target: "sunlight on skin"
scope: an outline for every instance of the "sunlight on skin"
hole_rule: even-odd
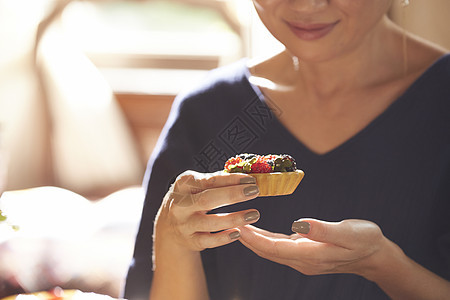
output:
[[[261,77],[254,76],[250,76],[249,79],[250,83],[256,86],[257,86],[271,90],[278,91],[286,92],[294,90],[292,86],[282,85],[276,83],[268,79]]]

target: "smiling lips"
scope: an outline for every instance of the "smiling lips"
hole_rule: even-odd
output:
[[[337,21],[333,23],[327,23],[305,24],[301,24],[293,22],[287,22],[288,25],[292,32],[299,38],[303,40],[310,41],[316,40],[321,38],[328,34],[340,21]]]

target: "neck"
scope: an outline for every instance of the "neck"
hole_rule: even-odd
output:
[[[285,57],[286,64],[293,64],[292,67],[287,68],[289,71],[286,75],[287,82],[298,87],[311,96],[322,99],[328,99],[335,98],[329,96],[335,96],[350,90],[362,89],[376,85],[381,81],[389,78],[401,76],[403,61],[399,55],[393,55],[387,53],[397,53],[402,51],[392,51],[393,48],[398,50],[398,45],[396,45],[400,31],[386,18],[356,47],[352,51],[342,55],[337,55],[330,59],[326,59],[321,61],[309,61],[298,58],[298,66],[295,66],[295,57],[286,50],[283,54]]]

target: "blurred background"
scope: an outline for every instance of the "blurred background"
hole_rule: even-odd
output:
[[[254,13],[249,0],[0,0],[0,194],[0,207],[8,216],[8,224],[17,224],[22,228],[16,232],[6,225],[0,225],[0,297],[25,291],[30,292],[48,289],[57,286],[82,289],[118,297],[132,251],[134,235],[139,220],[143,196],[140,186],[146,163],[167,117],[175,95],[203,78],[209,70],[243,58],[263,56],[282,47],[265,30]],[[450,0],[412,0],[407,8],[401,8],[397,0],[390,13],[391,18],[409,30],[449,49],[450,45]]]

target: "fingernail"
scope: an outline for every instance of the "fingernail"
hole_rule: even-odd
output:
[[[310,230],[310,223],[302,221],[297,221],[292,224],[292,231],[303,234],[308,234]]]
[[[238,239],[240,237],[240,233],[239,231],[235,231],[229,234],[230,239],[235,240],[233,239]]]
[[[256,185],[252,185],[252,186],[245,187],[243,190],[245,196],[251,196],[255,195],[259,193],[259,190],[257,186]]]
[[[246,213],[244,216],[245,223],[246,222],[251,222],[259,219],[260,217],[260,213],[257,211],[253,211]]]
[[[254,177],[248,176],[250,177],[245,177],[240,179],[240,184],[254,184],[256,183],[256,179]]]

